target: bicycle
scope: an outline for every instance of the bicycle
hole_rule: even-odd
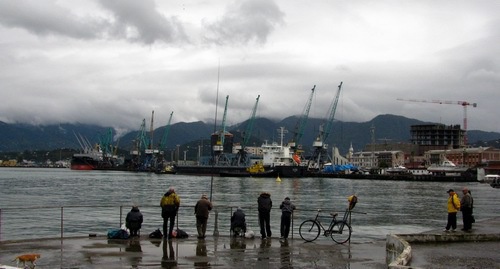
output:
[[[347,220],[350,214],[350,210],[346,209],[344,216],[342,220],[337,220],[338,213],[329,213],[332,218],[327,230],[325,229],[320,220],[320,215],[321,209],[318,209],[318,213],[314,219],[310,219],[303,222],[302,223],[299,228],[299,233],[302,239],[307,242],[311,242],[315,240],[319,237],[321,229],[323,232],[323,236],[330,236],[332,240],[339,244],[342,244],[349,241],[352,233],[352,229]]]

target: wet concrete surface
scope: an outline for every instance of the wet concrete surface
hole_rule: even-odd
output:
[[[417,268],[452,268],[457,269],[464,268],[487,268],[491,269],[500,268],[500,256],[499,252],[500,248],[500,242],[491,241],[489,242],[463,242],[439,243],[411,244],[413,254],[410,266]]]
[[[375,243],[346,244],[342,245],[337,244],[331,240],[321,238],[311,243],[307,243],[300,239],[281,240],[277,238],[262,240],[258,238],[252,239],[221,237],[211,237],[201,240],[195,238],[164,240],[160,239],[136,238],[125,240],[109,240],[103,237],[71,238],[47,240],[9,242],[0,244],[0,264],[14,266],[13,257],[26,253],[40,253],[41,257],[37,262],[36,268],[208,268],[381,268],[387,268],[385,257],[385,239]]]
[[[410,265],[416,268],[453,268],[457,269],[464,268],[485,268],[500,269],[500,218],[493,218],[478,222],[473,224],[471,231],[467,232],[460,231],[460,225],[456,232],[445,232],[444,229],[436,229],[425,232],[422,234],[434,234],[453,237],[444,242],[411,243],[412,251],[412,259]],[[472,237],[472,241],[461,240],[464,236],[468,237]],[[473,240],[475,236],[478,240]],[[480,241],[482,240],[490,240],[488,241]]]
[[[168,240],[150,239],[145,236],[122,240],[110,240],[103,236],[95,237],[65,238],[13,241],[0,242],[0,265],[16,266],[14,258],[19,255],[29,253],[38,253],[42,256],[37,262],[36,268],[192,268],[348,268],[387,268],[386,253],[386,240],[358,242],[340,245],[327,238],[320,238],[308,244],[299,238],[284,240],[273,238],[264,240],[258,239],[233,238],[226,236],[215,237],[211,236],[200,240],[195,237]],[[417,235],[430,235],[429,238],[437,238],[441,241],[411,242],[412,258],[408,268],[500,268],[500,256],[497,251],[500,247],[500,217],[475,223],[471,232],[445,232],[441,229],[431,230]],[[474,240],[480,238],[487,241]]]

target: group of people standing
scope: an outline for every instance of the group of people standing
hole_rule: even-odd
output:
[[[268,192],[262,192],[259,196],[257,200],[258,206],[258,210],[259,222],[261,238],[264,239],[267,237],[271,237],[272,234],[270,224],[270,212],[272,207],[272,203],[271,196]],[[285,197],[279,207],[282,213],[281,217],[280,230],[281,238],[287,239],[289,234],[290,229],[291,219],[292,214],[295,209],[295,205],[291,202],[289,197]]]
[[[170,187],[168,191],[165,193],[160,202],[160,205],[162,209],[163,226],[163,230],[164,236],[168,239],[172,238],[173,234],[173,230],[175,222],[175,218],[178,212],[180,205],[180,199],[176,192],[174,187]],[[199,240],[205,238],[209,213],[212,209],[212,203],[208,199],[207,194],[202,194],[201,198],[197,202],[194,209],[194,213],[196,217],[196,224],[198,236]]]
[[[258,214],[261,238],[263,239],[270,238],[272,234],[270,222],[270,214],[272,206],[271,194],[267,192],[263,192],[257,197],[258,210]],[[295,209],[295,205],[291,202],[289,197],[286,197],[282,202],[279,207],[282,211],[280,227],[280,233],[282,239],[287,239],[290,231],[291,218],[292,214]],[[231,217],[231,230],[233,231],[233,235],[243,235],[246,231],[246,224],[245,215],[242,209],[238,207]]]
[[[447,206],[448,216],[447,224],[445,228],[445,232],[451,231],[455,231],[457,227],[457,215],[458,211],[462,212],[463,223],[463,227],[461,230],[466,232],[471,230],[472,225],[475,221],[473,215],[473,199],[470,190],[465,187],[462,190],[463,195],[460,199],[458,195],[453,189],[449,189],[447,192],[449,195],[447,202]]]
[[[163,227],[164,234],[171,239],[176,216],[180,205],[180,198],[175,192],[175,188],[171,187],[164,195],[161,200],[160,205],[162,209]],[[261,238],[271,237],[272,233],[270,223],[270,215],[272,204],[271,195],[267,192],[262,192],[257,199],[260,230]],[[199,240],[205,238],[209,213],[213,207],[207,196],[203,194],[196,204],[194,209],[196,217],[196,225]],[[289,197],[286,197],[281,204],[280,208],[282,212],[280,228],[281,238],[288,238],[290,230],[291,218],[292,214],[295,209],[295,205],[291,202]],[[246,225],[245,214],[241,208],[238,208],[233,214],[231,218],[231,231],[245,234],[246,230]]]
[[[175,191],[175,187],[170,187],[166,193],[162,197],[160,203],[161,210],[161,215],[163,219],[163,230],[164,238],[169,239],[173,238],[173,232],[175,224],[175,220],[180,206],[180,198]],[[272,236],[270,221],[270,214],[272,207],[271,193],[266,192],[262,192],[257,199],[258,209],[258,214],[261,238],[264,239]],[[205,238],[209,213],[213,207],[206,194],[203,194],[194,207],[194,213],[196,217],[196,225],[199,240]],[[282,213],[281,217],[280,230],[281,238],[285,239],[289,236],[292,214],[296,207],[291,201],[289,197],[285,197],[279,207]],[[134,206],[131,211],[127,214],[126,221],[126,225],[130,230],[132,235],[137,235],[143,221],[142,215],[137,206]],[[231,231],[241,233],[246,233],[246,225],[245,214],[241,208],[238,208],[233,214],[231,218]]]

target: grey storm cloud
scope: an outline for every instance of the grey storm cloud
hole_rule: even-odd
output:
[[[228,7],[221,19],[213,23],[206,23],[205,26],[207,30],[206,40],[222,45],[227,44],[243,44],[255,41],[258,43],[265,43],[269,35],[274,29],[277,26],[284,23],[284,14],[274,1],[260,0],[251,0],[247,1],[237,1]]]
[[[78,39],[100,39],[104,38],[115,39],[125,39],[132,42],[150,44],[160,41],[166,43],[182,43],[188,39],[180,22],[174,17],[167,17],[159,13],[153,0],[135,1],[131,0],[117,1],[100,1],[101,5],[111,14],[111,18],[107,17],[98,17],[97,15],[77,16],[74,10],[68,9],[51,1],[0,1],[0,24],[9,27],[20,28],[39,36],[58,35]]]
[[[216,112],[222,115],[226,95],[230,96],[228,103],[228,122],[235,123],[247,120],[257,95],[261,94],[258,115],[277,119],[300,113],[312,86],[317,85],[310,117],[324,117],[339,83],[343,81],[342,98],[337,115],[341,121],[365,121],[381,114],[396,114],[426,121],[453,124],[462,123],[463,107],[397,101],[397,99],[460,100],[479,104],[468,112],[468,129],[499,130],[498,106],[500,78],[500,33],[497,0],[479,0],[480,4],[470,2],[430,1],[414,1],[401,3],[392,1],[336,1],[239,0],[221,1],[184,0],[180,1],[138,0],[0,0],[0,89],[3,103],[0,107],[0,121],[39,124],[78,122],[112,126],[121,130],[138,128],[143,118],[149,118],[153,109],[159,126],[166,123],[169,114],[174,111],[173,122],[213,121]]]
[[[174,17],[169,18],[159,13],[154,0],[143,0],[139,1],[131,0],[100,0],[101,5],[114,15],[115,21],[110,32],[114,36],[121,37],[133,41],[147,44],[151,44],[157,41],[161,41],[168,43],[187,41],[187,37],[181,23]]]
[[[71,11],[57,5],[50,1],[32,1],[20,0],[18,1],[0,1],[0,24],[10,27],[24,29],[29,32],[39,36],[55,35],[66,36],[79,39],[92,39],[98,37],[101,29],[107,26],[107,21],[88,17],[76,17]]]
[[[110,16],[97,15],[93,14],[84,16],[78,15],[72,10],[51,1],[32,1],[21,0],[17,1],[0,1],[0,24],[8,27],[19,28],[39,36],[57,35],[78,39],[100,39],[104,38],[122,40],[150,45],[158,42],[182,44],[191,42],[182,22],[176,16],[170,16],[160,13],[155,1],[151,0],[136,1],[132,0],[99,0],[100,5],[108,12]],[[222,45],[246,44],[253,41],[261,44],[265,42],[277,25],[283,24],[284,14],[274,1],[256,0],[249,0],[245,1],[236,1],[229,5],[220,19],[216,21],[205,21],[202,29],[205,34],[202,38],[204,42]]]

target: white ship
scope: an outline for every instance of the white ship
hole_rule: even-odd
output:
[[[434,174],[449,175],[457,175],[465,172],[470,168],[463,166],[458,166],[456,165],[452,162],[448,160],[444,160],[441,164],[438,165],[434,164],[428,167],[427,170],[432,173]]]

